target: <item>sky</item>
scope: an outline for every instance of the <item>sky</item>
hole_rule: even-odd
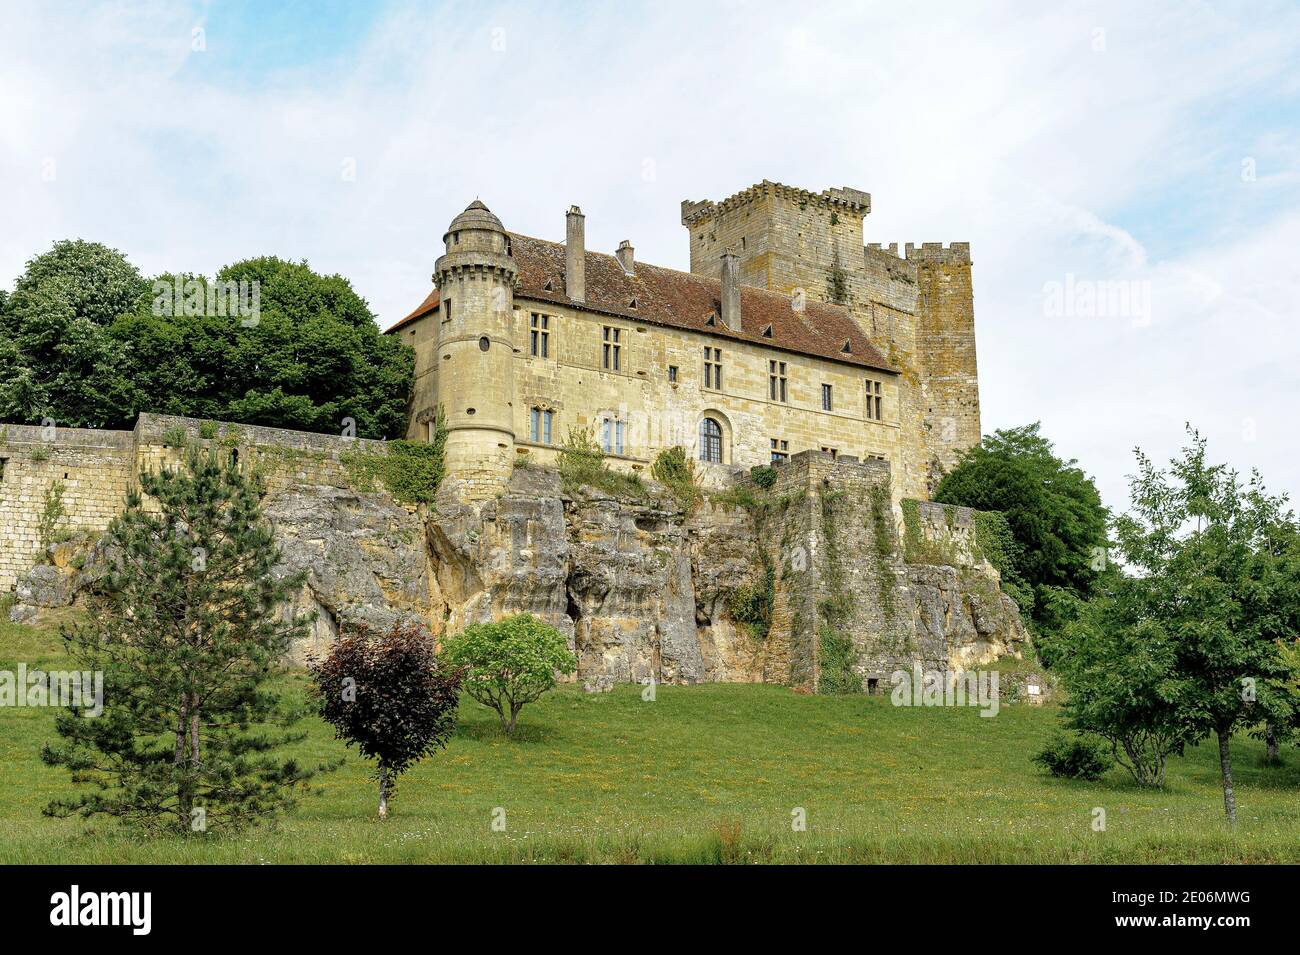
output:
[[[178,271],[208,274],[238,259],[270,253],[348,278],[387,328],[425,297],[447,222],[478,196],[514,231],[562,241],[568,205],[584,208],[589,248],[611,252],[626,237],[642,261],[688,269],[687,233],[678,220],[682,199],[721,199],[765,178],[815,191],[846,185],[872,193],[866,242],[971,242],[983,432],[1038,421],[1059,452],[1095,477],[1106,505],[1123,510],[1136,446],[1162,461],[1184,446],[1188,421],[1209,438],[1211,458],[1262,471],[1270,488],[1300,498],[1300,335],[1300,5],[1201,3],[806,3],[632,3],[62,3],[7,0],[0,12],[0,284],[9,289],[29,258],[70,237],[117,247],[146,275]]]

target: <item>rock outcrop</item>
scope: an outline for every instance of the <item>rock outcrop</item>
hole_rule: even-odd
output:
[[[434,577],[435,630],[442,632],[520,612],[531,612],[562,630],[578,658],[578,682],[599,691],[624,682],[774,682],[812,690],[821,686],[830,642],[847,639],[850,648],[835,657],[836,681],[867,689],[883,689],[882,677],[919,661],[927,669],[974,667],[1017,652],[1027,638],[1015,604],[999,590],[997,572],[977,555],[968,511],[926,533],[945,535],[953,565],[909,563],[904,559],[886,465],[806,452],[782,466],[771,490],[750,489],[745,496],[707,498],[687,515],[671,496],[649,487],[644,495],[625,497],[588,487],[565,490],[555,470],[518,468],[501,497],[479,504],[462,503],[452,487],[444,489],[426,527]]]
[[[306,485],[275,490],[264,499],[263,514],[273,525],[282,556],[280,574],[305,573],[305,584],[294,602],[293,610],[315,614],[310,636],[293,651],[298,663],[334,639],[341,624],[356,623],[383,630],[400,621],[415,621],[427,626],[432,616],[431,567],[421,517],[382,491],[364,493],[326,485]]]
[[[306,574],[293,608],[316,613],[312,633],[293,653],[298,662],[333,639],[341,625],[359,622],[379,629],[413,619],[439,635],[519,612],[534,613],[563,632],[578,658],[577,682],[593,691],[628,682],[773,682],[807,690],[883,690],[889,673],[919,663],[927,669],[973,668],[1017,651],[1027,638],[1015,605],[999,588],[997,572],[980,557],[969,512],[921,504],[922,533],[944,562],[907,561],[887,465],[806,452],[779,466],[774,486],[707,496],[690,510],[649,481],[641,494],[617,495],[589,487],[565,489],[556,470],[518,467],[500,497],[467,504],[452,481],[440,490],[435,510],[398,503],[382,489],[356,490],[337,481],[276,481],[262,505],[284,556],[278,572]],[[40,607],[66,605],[103,571],[103,545],[91,538],[57,545],[18,583],[14,619],[30,620]]]

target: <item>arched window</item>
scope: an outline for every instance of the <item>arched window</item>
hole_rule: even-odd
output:
[[[699,460],[712,463],[722,463],[722,427],[714,418],[706,417],[701,420],[699,432]]]

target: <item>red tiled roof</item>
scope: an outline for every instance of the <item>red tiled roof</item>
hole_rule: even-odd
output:
[[[439,291],[435,288],[415,310],[385,330],[384,334],[392,333],[436,310],[439,306]]]
[[[518,270],[517,296],[699,333],[891,372],[897,371],[861,330],[844,307],[807,299],[803,312],[796,311],[789,295],[745,286],[741,288],[742,331],[734,332],[721,321],[720,280],[637,262],[632,275],[627,274],[614,256],[588,251],[585,256],[585,303],[573,303],[564,293],[565,245],[509,232],[512,254]],[[434,311],[440,302],[436,288],[414,311],[387,330],[389,334]],[[706,324],[712,315],[715,325]]]
[[[796,311],[789,295],[745,286],[741,288],[741,332],[734,332],[721,321],[720,280],[636,262],[633,275],[627,274],[614,256],[588,251],[585,256],[585,303],[572,303],[564,293],[565,245],[511,233],[511,252],[519,272],[518,296],[624,317],[632,320],[678,328],[880,370],[896,371],[864,334],[844,307],[807,299],[803,312]],[[705,324],[712,314],[716,325]],[[771,325],[770,337],[763,330]]]

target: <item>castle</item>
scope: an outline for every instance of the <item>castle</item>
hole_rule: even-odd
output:
[[[531,612],[563,632],[578,658],[577,679],[590,690],[625,682],[764,681],[812,690],[878,692],[885,675],[899,668],[961,669],[1017,653],[1027,638],[1015,601],[1001,591],[981,515],[928,501],[934,480],[980,433],[968,246],[863,246],[861,232],[870,197],[850,188],[813,194],[766,181],[720,203],[685,202],[681,216],[691,235],[690,273],[638,263],[628,241],[611,256],[585,250],[583,213],[570,207],[563,244],[513,234],[479,201],[450,223],[430,296],[388,331],[414,346],[417,366],[408,438],[432,439],[441,410],[447,423],[445,474],[434,509],[403,498],[375,476],[392,443],[145,413],[131,432],[0,424],[0,598],[12,594],[10,619],[30,623],[43,608],[66,606],[91,587],[104,564],[100,535],[121,510],[139,471],[177,462],[185,447],[217,448],[267,478],[263,511],[274,530],[286,572],[302,571],[307,582],[291,602],[316,620],[297,657],[332,640],[343,625],[418,622],[438,636],[514,613]],[[622,496],[566,486],[552,464],[574,429],[590,431],[614,469],[648,470],[660,450],[687,448],[704,483],[724,486],[755,465],[780,464],[760,506],[713,494],[689,508],[658,492]]]
[[[706,482],[809,450],[890,464],[893,499],[928,498],[938,475],[981,438],[969,244],[898,246],[863,243],[863,219],[870,211],[870,195],[848,188],[811,192],[765,181],[722,201],[683,201],[680,216],[690,235],[690,273],[639,263],[628,240],[611,256],[586,249],[584,216],[576,205],[568,210],[563,244],[512,233],[477,199],[450,222],[434,270],[434,289],[419,307],[389,329],[416,351],[416,377],[408,438],[428,438],[441,407],[448,423],[447,472],[471,501],[497,495],[519,458],[551,465],[570,430],[589,430],[614,468],[647,469],[659,451],[678,445],[689,451]]]

